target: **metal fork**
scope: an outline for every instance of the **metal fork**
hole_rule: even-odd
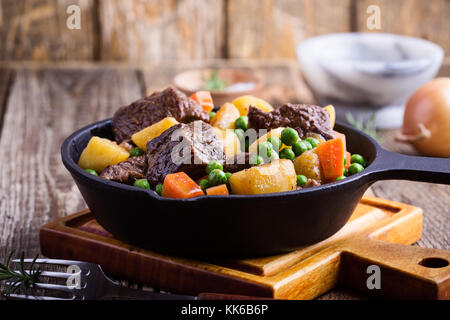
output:
[[[260,299],[256,297],[250,297],[233,295],[209,293],[200,294],[196,296],[181,295],[139,290],[127,287],[121,286],[114,282],[105,275],[102,269],[99,265],[87,262],[51,259],[37,259],[35,264],[42,264],[68,266],[77,266],[81,270],[77,273],[71,273],[48,271],[41,271],[41,277],[65,279],[69,279],[69,277],[79,276],[80,281],[79,288],[73,286],[45,283],[36,283],[35,288],[69,293],[72,296],[68,298],[61,298],[49,296],[42,296],[18,294],[10,294],[10,298],[33,300],[97,300],[107,298],[128,298],[144,300],[237,300]],[[24,263],[31,263],[34,259],[24,259]],[[13,263],[20,263],[20,259],[15,259]],[[25,270],[28,274],[30,270]]]

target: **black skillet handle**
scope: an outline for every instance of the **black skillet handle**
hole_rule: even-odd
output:
[[[439,158],[411,156],[395,153],[380,148],[375,160],[369,168],[370,177],[375,180],[387,180],[392,179],[409,180],[434,183],[443,184],[450,184],[450,158]]]

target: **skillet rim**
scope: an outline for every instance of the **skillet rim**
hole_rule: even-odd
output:
[[[184,203],[206,201],[231,199],[230,197],[234,199],[257,200],[292,197],[297,196],[307,197],[313,194],[328,191],[332,191],[342,185],[360,182],[375,172],[370,168],[374,168],[374,164],[380,156],[382,149],[378,143],[371,137],[365,133],[349,125],[336,120],[336,125],[364,138],[374,150],[375,155],[369,166],[363,171],[357,174],[350,176],[343,180],[329,183],[316,187],[299,190],[253,195],[238,195],[232,194],[225,196],[210,196],[206,195],[187,199],[176,199],[166,198],[158,195],[155,191],[143,189],[113,181],[106,180],[88,173],[75,162],[70,155],[71,151],[75,144],[75,139],[88,132],[111,123],[113,118],[109,118],[86,126],[76,131],[65,139],[61,147],[61,156],[63,164],[70,173],[78,178],[89,182],[100,188],[107,189],[112,189],[115,191],[120,191],[140,193],[148,195],[154,200],[165,202]]]

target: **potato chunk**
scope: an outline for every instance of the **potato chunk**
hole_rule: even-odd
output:
[[[322,170],[321,172],[321,167],[318,155],[316,154],[315,150],[311,150],[305,152],[294,160],[295,171],[299,175],[303,175],[308,178],[321,181],[323,177]]]
[[[241,145],[240,141],[238,137],[233,131],[234,130],[224,130],[214,127],[213,128],[217,136],[222,142],[224,146],[224,151],[227,158],[228,159],[233,157],[237,154],[241,152]]]
[[[249,95],[245,95],[247,96],[243,96],[239,97],[233,101],[233,104],[237,107],[239,111],[242,116],[247,116],[247,115],[249,111],[249,107],[252,106],[256,107],[266,112],[270,112],[274,110],[272,106],[267,102],[265,100]]]
[[[324,106],[324,110],[328,112],[331,126],[331,128],[334,128],[336,119],[336,114],[335,109],[333,105],[329,105],[325,107]]]
[[[217,127],[221,129],[234,129],[235,127],[235,122],[240,116],[239,110],[232,104],[230,103],[226,103],[220,108],[215,117],[211,120],[210,124],[215,127]]]
[[[83,151],[78,162],[79,166],[84,169],[92,169],[99,173],[103,171],[107,166],[117,164],[128,159],[129,155],[128,151],[118,145],[117,143],[107,139],[94,136],[90,140],[87,146]]]
[[[295,190],[297,185],[297,178],[293,163],[289,160],[282,159],[265,165],[257,166],[232,174],[229,181],[233,194],[248,195],[275,193]]]
[[[165,131],[175,125],[179,123],[177,120],[171,117],[167,117],[162,120],[136,133],[132,136],[132,140],[141,150],[146,150],[146,146],[149,141],[159,136]]]

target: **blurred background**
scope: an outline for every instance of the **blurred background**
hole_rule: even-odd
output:
[[[367,31],[367,8],[371,5],[378,5],[381,9],[381,31],[419,37],[430,40],[440,45],[449,56],[450,52],[450,0],[286,0],[213,0],[0,0],[0,60],[33,61],[115,61],[147,63],[156,63],[168,60],[186,61],[223,58],[232,59],[268,59],[295,58],[295,48],[302,40],[315,35],[338,32]],[[70,30],[66,27],[67,7],[73,3],[81,7],[81,30]]]

